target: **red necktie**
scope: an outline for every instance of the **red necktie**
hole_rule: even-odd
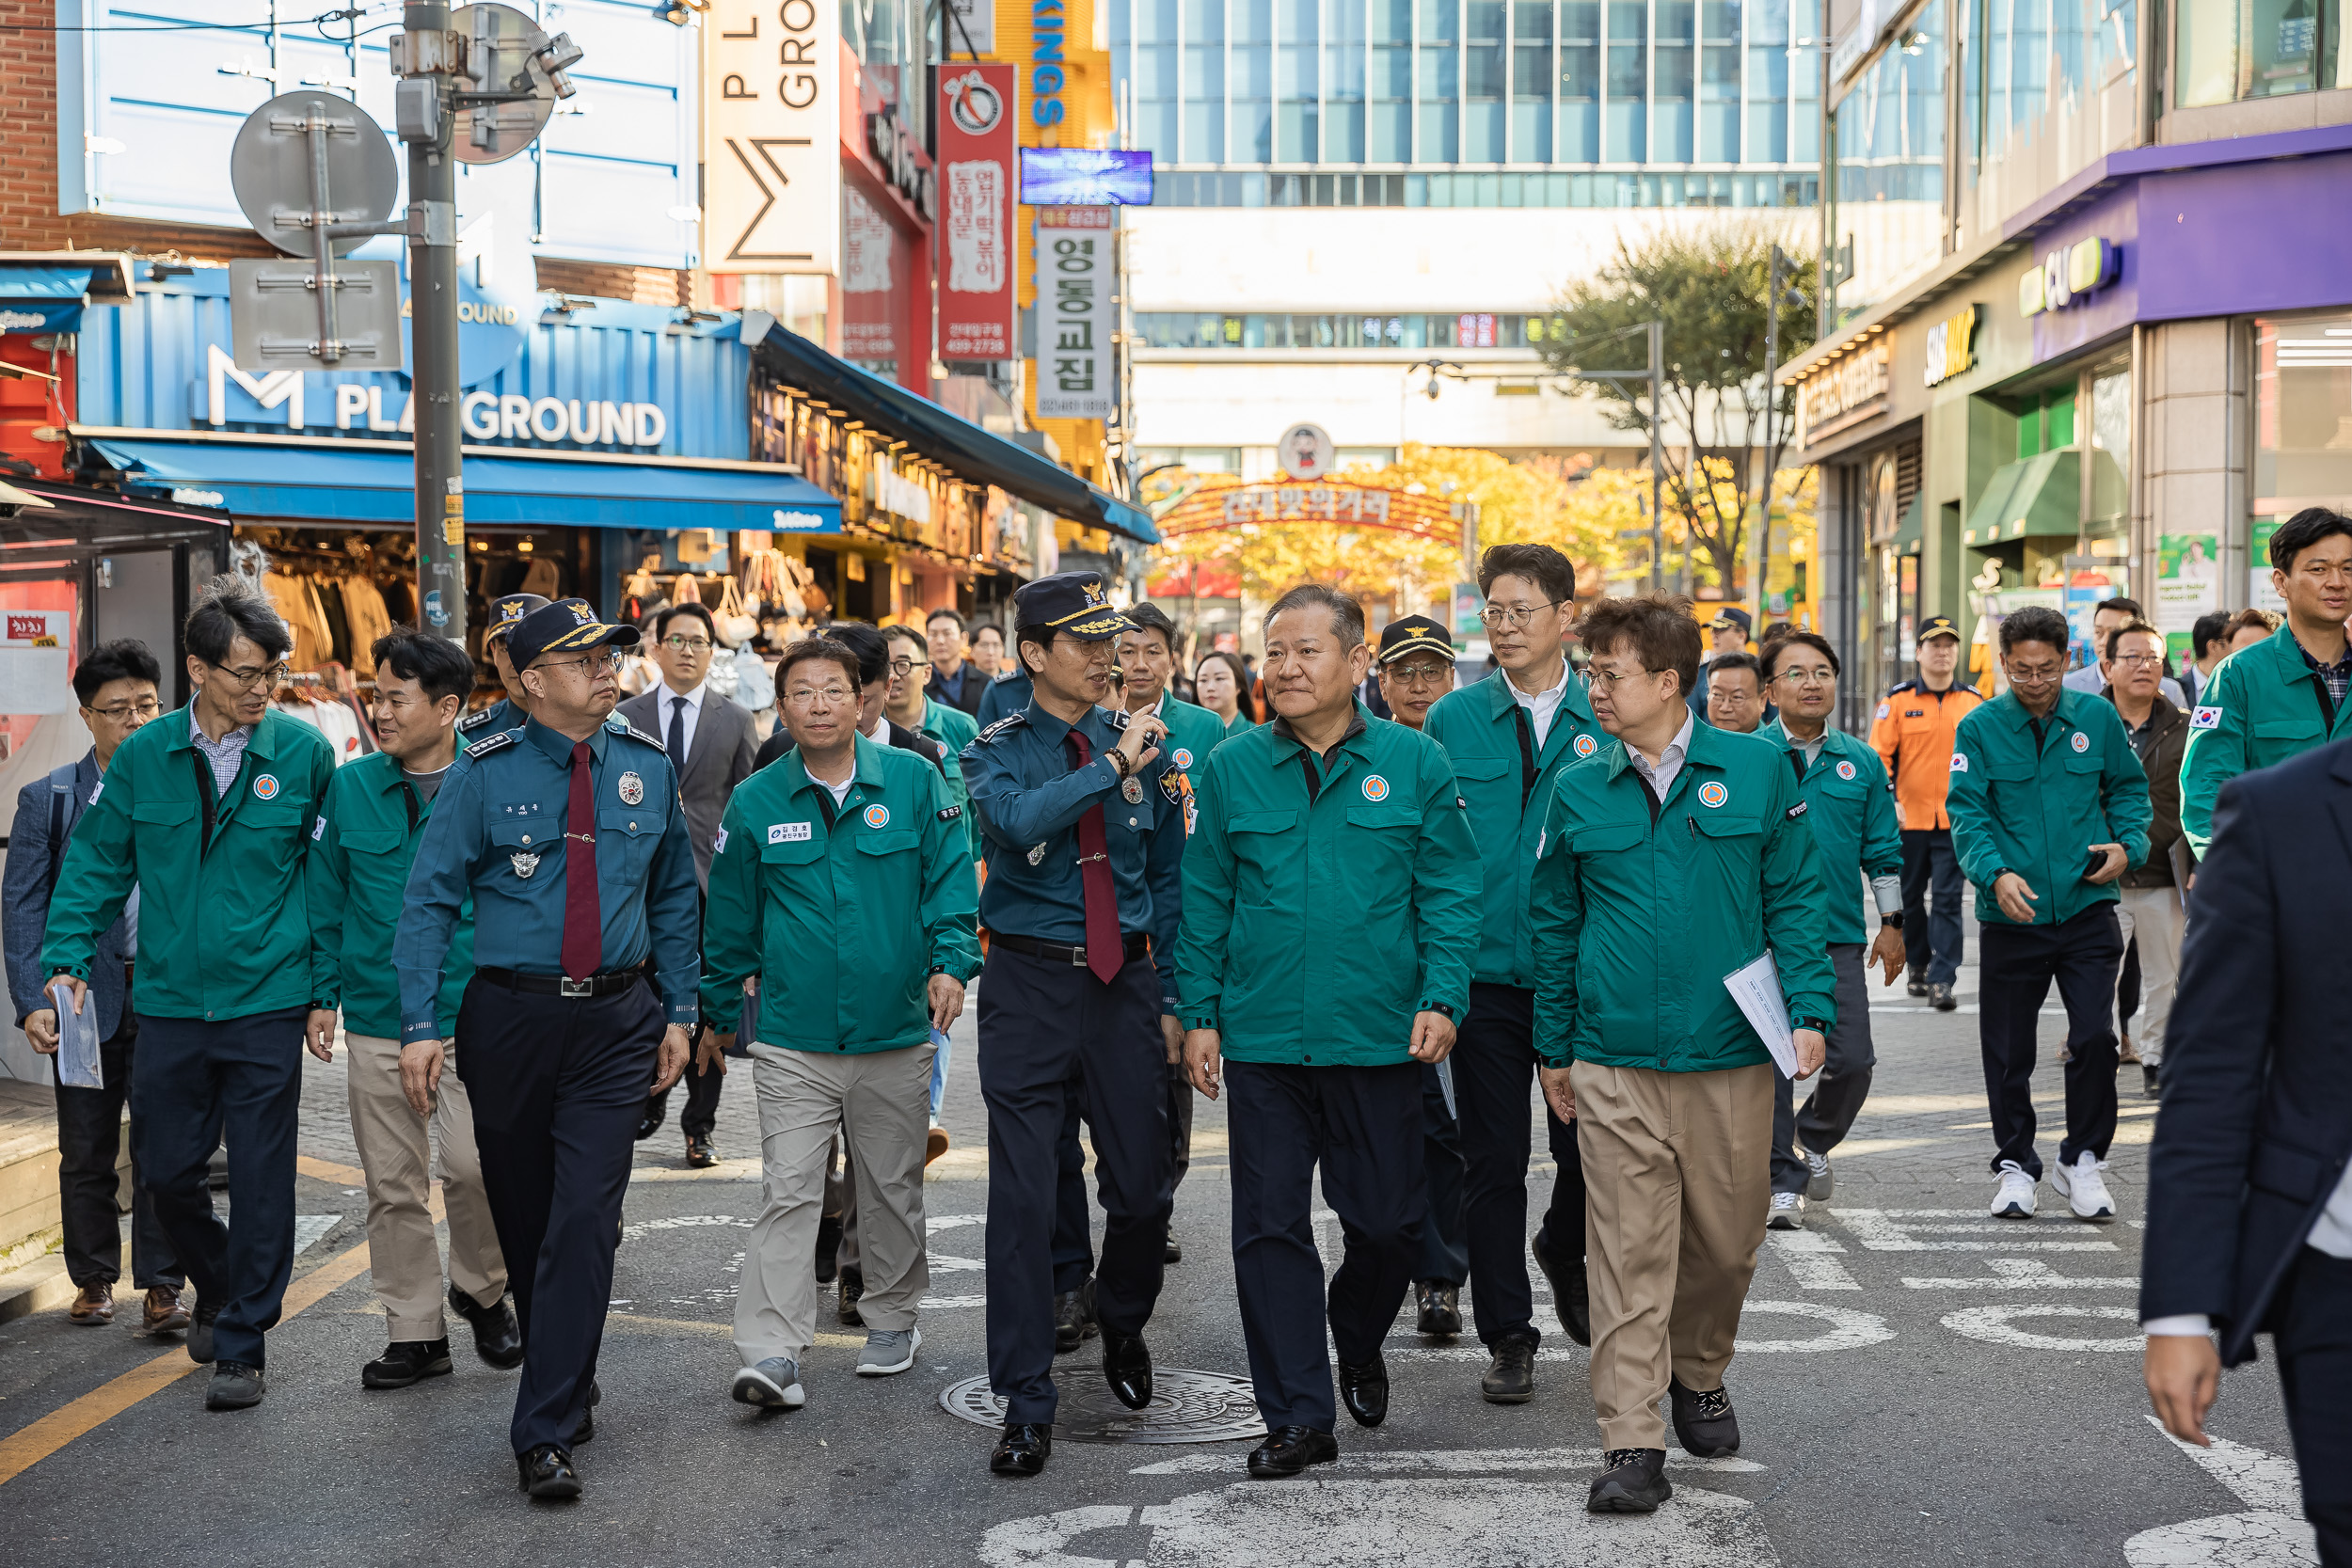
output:
[[[595,842],[595,825],[590,746],[583,740],[574,746],[565,833],[566,884],[561,956],[564,974],[577,981],[597,974],[601,957],[601,924]]]
[[[1099,800],[1086,810],[1078,820],[1077,831],[1085,908],[1088,966],[1105,985],[1113,981],[1123,966],[1124,955],[1114,878],[1108,863],[1104,808]],[[1076,768],[1085,768],[1093,760],[1087,738],[1073,726],[1065,736],[1074,755]]]

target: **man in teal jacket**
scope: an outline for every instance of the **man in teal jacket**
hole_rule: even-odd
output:
[[[1452,1058],[1466,1171],[1463,1198],[1476,1331],[1493,1356],[1481,1388],[1491,1402],[1521,1402],[1532,1397],[1537,1344],[1527,1258],[1530,1250],[1549,1279],[1562,1326],[1578,1344],[1590,1343],[1583,1230],[1584,1190],[1575,1128],[1547,1114],[1545,1131],[1557,1173],[1545,1220],[1531,1243],[1526,1240],[1529,1089],[1539,1065],[1534,1044],[1535,971],[1529,917],[1531,883],[1547,805],[1561,769],[1596,752],[1607,742],[1582,686],[1568,668],[1563,643],[1574,613],[1575,570],[1565,555],[1547,545],[1495,546],[1485,553],[1478,575],[1487,603],[1482,613],[1500,674],[1444,696],[1430,711],[1427,733],[1446,747],[1484,862],[1484,916],[1472,962],[1470,1008]]]
[[[1835,1015],[1820,857],[1798,784],[1781,752],[1767,741],[1698,724],[1683,694],[1698,672],[1699,637],[1686,600],[1654,597],[1599,600],[1581,622],[1596,716],[1616,742],[1560,773],[1545,817],[1533,892],[1533,942],[1537,987],[1535,1041],[1546,1096],[1563,1119],[1581,1117],[1593,1336],[1589,1375],[1605,1453],[1587,1502],[1593,1512],[1650,1513],[1670,1495],[1658,1400],[1670,1394],[1679,1446],[1695,1458],[1736,1451],[1740,1433],[1724,1380],[1767,1214],[1774,1065],[1752,1015],[1788,1034],[1797,1077],[1819,1069]],[[1729,983],[1738,974],[1748,990],[1752,1014]]]
[[[1980,937],[1980,1042],[2000,1184],[1989,1211],[1994,1217],[2030,1219],[2043,1165],[2034,1146],[2036,1121],[2030,1095],[2040,1010],[2055,977],[2067,1013],[2066,1132],[2052,1181],[2078,1218],[2103,1224],[2116,1215],[2100,1172],[2117,1126],[2115,989],[2122,956],[2116,879],[2147,854],[2152,807],[2145,775],[2113,703],[2060,687],[2071,635],[2064,616],[2045,607],[2028,607],[2003,618],[1998,639],[2010,690],[1963,716],[1955,733],[1947,806],[1960,868],[1976,888]]]
[[[1889,985],[1904,964],[1900,823],[1885,765],[1871,744],[1828,727],[1836,702],[1839,663],[1833,645],[1818,634],[1801,631],[1768,645],[1761,658],[1764,698],[1777,707],[1778,718],[1757,733],[1785,751],[1819,848],[1825,881],[1828,951],[1836,977],[1836,1022],[1826,1034],[1825,1066],[1801,1113],[1795,1107],[1791,1082],[1776,1074],[1770,1229],[1800,1229],[1805,1201],[1827,1202],[1835,1187],[1828,1153],[1845,1138],[1867,1098],[1875,1064],[1868,1008],[1867,966],[1882,963]],[[1869,947],[1856,883],[1865,880],[1879,921]],[[1713,687],[1719,700],[1727,686]]]
[[[1197,775],[1199,826],[1186,846],[1176,967],[1188,1070],[1196,1088],[1215,1098],[1222,1071],[1232,1091],[1229,1110],[1236,1286],[1257,1402],[1270,1434],[1248,1460],[1252,1477],[1286,1477],[1337,1457],[1331,1373],[1322,1315],[1302,1308],[1326,1294],[1311,1219],[1315,1172],[1346,1236],[1344,1259],[1328,1285],[1328,1317],[1343,1397],[1359,1425],[1377,1425],[1387,1414],[1388,1383],[1380,1347],[1408,1287],[1423,1221],[1421,1063],[1443,1060],[1467,1006],[1468,962],[1479,918],[1477,853],[1442,747],[1399,725],[1373,719],[1353,696],[1370,663],[1360,606],[1333,588],[1307,584],[1280,595],[1265,619],[1266,683],[1278,718],[1222,744]]]

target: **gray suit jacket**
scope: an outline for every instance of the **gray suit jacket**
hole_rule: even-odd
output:
[[[678,772],[699,886],[707,888],[713,846],[726,804],[734,789],[755,770],[757,741],[750,714],[731,701],[719,697],[706,689],[686,758],[671,758]],[[660,685],[620,704],[617,711],[636,729],[667,744],[667,688]]]
[[[4,882],[0,882],[0,943],[4,943],[8,986],[19,1027],[29,1013],[52,1006],[42,990],[40,960],[52,892],[52,816],[54,805],[63,805],[63,833],[68,839],[101,783],[94,749],[71,768],[70,787],[60,792],[54,785],[67,782],[65,768],[22,787],[10,837]],[[128,922],[119,917],[99,939],[88,982],[89,995],[97,1006],[100,1039],[110,1039],[119,1029],[127,999],[124,974]],[[63,859],[63,840],[54,846],[56,857]]]

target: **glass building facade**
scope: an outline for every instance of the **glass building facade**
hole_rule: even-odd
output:
[[[1817,199],[1820,164],[1820,0],[1099,0],[1107,9],[1115,77],[1129,146],[1152,150],[1160,172],[1156,205],[1530,207],[1804,206]]]

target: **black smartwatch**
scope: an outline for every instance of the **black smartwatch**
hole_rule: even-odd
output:
[[[1808,1030],[1826,1035],[1830,1026],[1825,1021],[1810,1017],[1796,1019],[1792,1028]]]
[[[1904,915],[1900,911],[1881,914],[1882,927],[1900,932],[1904,927]]]

